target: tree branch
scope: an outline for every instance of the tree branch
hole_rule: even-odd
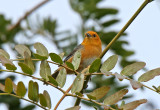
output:
[[[30,10],[28,11],[20,18],[19,19],[15,24],[8,29],[10,31],[18,27],[23,20],[25,19],[36,10],[42,6],[43,5],[52,0],[45,0],[41,2],[35,6]]]
[[[56,105],[54,109],[55,110],[57,109],[59,105],[67,95],[68,93],[71,89],[73,84],[66,90],[66,92],[64,94],[61,98]]]
[[[129,26],[137,16],[149,2],[153,1],[151,0],[145,0],[135,13],[129,20],[125,25],[113,39],[106,47],[103,51],[101,55],[100,54],[99,58],[102,58],[111,47],[115,42],[116,40],[117,42],[117,40]],[[88,75],[84,84],[85,88],[86,87],[89,80],[91,76],[89,75]],[[78,98],[77,99],[75,105],[76,106],[80,104],[80,100],[82,99]],[[83,92],[84,86],[82,90],[81,92]]]
[[[35,77],[31,75],[24,73],[19,72],[10,70],[1,70],[0,68],[0,71],[7,72],[11,72],[19,74],[26,76],[28,76],[34,79],[36,79],[45,83],[46,84],[50,85],[55,88],[59,90],[63,93],[64,93],[66,92],[62,89],[56,86],[49,82],[44,80],[45,79]]]
[[[117,42],[117,40],[129,26],[138,15],[148,3],[152,1],[153,0],[145,0],[142,4],[134,14],[125,25],[113,39],[106,47],[103,51],[101,55],[100,56],[101,59],[110,48],[114,43],[116,40]]]
[[[0,95],[8,95],[19,98],[20,99],[22,99],[26,101],[36,105],[45,110],[48,110],[46,108],[42,106],[37,103],[27,99],[23,97],[18,96],[13,94],[5,93],[0,93]]]

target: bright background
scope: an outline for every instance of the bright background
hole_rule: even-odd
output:
[[[148,4],[148,5],[140,14],[134,21],[126,31],[128,34],[127,40],[128,40],[130,44],[127,48],[132,49],[130,50],[135,50],[136,54],[135,55],[131,57],[131,59],[135,59],[146,62],[146,66],[148,69],[152,69],[160,67],[160,11],[160,1],[153,1],[152,3]],[[79,17],[76,13],[72,11],[71,7],[69,5],[68,0],[53,0],[36,11],[31,15],[32,20],[33,19],[38,15],[41,17],[45,17],[50,16],[54,19],[58,20],[59,29],[57,30],[73,30],[73,32],[76,32],[77,26],[81,24],[81,22],[76,22],[81,20],[80,19]],[[120,30],[125,24],[142,3],[145,0],[103,0],[105,1],[98,5],[101,7],[111,7],[116,8],[119,10],[119,14],[117,14],[117,18],[120,18],[121,21],[113,26],[112,25],[112,29],[116,30]],[[12,19],[14,23],[22,16],[23,16],[25,12],[34,6],[42,0],[0,0],[0,13],[5,15],[7,18],[11,18]],[[131,88],[129,92],[130,93],[134,93],[135,95],[134,99],[136,100],[144,98],[148,99],[149,103],[150,101],[156,104],[156,108],[160,108],[159,99],[160,99],[160,95],[150,90],[144,89],[147,91],[136,90],[136,91]],[[43,86],[44,88],[42,89],[46,89],[50,91],[49,92],[52,98],[52,103],[56,103],[61,96],[63,94],[56,94],[57,90],[55,89],[51,89],[48,87]],[[43,43],[48,49],[50,51],[58,53],[58,51],[54,46],[49,44],[47,40],[43,39],[44,38],[36,39],[35,40]],[[73,98],[66,98],[59,107],[58,110],[63,110],[65,106],[65,108],[71,107],[73,104],[73,100],[68,100]],[[152,85],[159,86],[160,84],[160,77],[157,77],[152,80],[146,83],[145,84],[151,87]],[[23,76],[19,75],[17,81],[23,80],[27,86],[27,84],[29,79],[27,79]],[[137,74],[135,78],[137,79],[142,73],[142,71]],[[72,78],[76,76],[69,76],[68,81],[74,79]],[[120,70],[117,66],[114,70],[115,71],[120,72]],[[0,108],[4,108],[3,110],[7,109],[1,103]],[[104,59],[105,59],[112,54],[106,54]],[[68,82],[65,88],[67,88],[71,83],[72,82]],[[124,82],[119,82],[122,83],[130,83],[127,81],[122,81]],[[140,107],[144,108],[147,109],[146,105]],[[24,100],[22,104],[27,104]],[[41,93],[44,90],[40,90]],[[88,109],[86,108],[81,108],[84,109]],[[37,108],[37,110],[41,109]],[[43,85],[42,82],[41,85]]]

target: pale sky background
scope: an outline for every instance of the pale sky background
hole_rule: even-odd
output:
[[[128,34],[127,40],[129,41],[130,45],[125,47],[129,49],[135,50],[136,54],[130,58],[135,59],[146,62],[146,66],[148,69],[152,69],[160,67],[160,50],[159,52],[160,42],[160,1],[155,1],[147,5],[147,6],[134,21],[126,31]],[[38,10],[34,12],[30,17],[34,19],[37,14],[41,17],[45,17],[50,16],[54,19],[58,19],[59,30],[72,30],[73,33],[75,33],[78,26],[81,24],[79,16],[73,11],[71,9],[69,5],[68,0],[53,0]],[[98,5],[101,7],[111,7],[119,9],[119,14],[115,16],[120,19],[121,22],[111,27],[111,29],[120,30],[142,3],[145,0],[103,0],[105,1]],[[42,0],[0,0],[0,14],[5,14],[6,17],[13,19],[13,22],[16,22],[18,18],[22,16],[28,10]],[[148,103],[150,100],[156,104],[156,108],[160,108],[160,95],[150,90],[144,89],[147,91],[135,90],[131,88],[128,94],[132,93],[136,94],[135,95],[134,99],[129,100],[129,102],[134,100],[143,99],[143,98],[148,99]],[[53,88],[42,86],[40,92],[42,93],[44,89],[49,90],[50,95],[52,98],[52,103],[56,104],[58,100],[63,94],[57,94],[57,90]],[[35,39],[35,43],[37,41],[41,42],[48,48],[49,52],[54,52],[59,53],[55,46],[47,43],[51,41],[48,41],[41,38],[39,39]],[[61,104],[58,109],[59,110],[73,106],[73,100],[71,97],[67,97]],[[145,84],[151,87],[152,85],[159,86],[160,84],[160,76],[150,81]],[[18,75],[16,82],[20,81],[24,81],[24,82],[27,87],[27,82],[32,79],[26,79],[26,77]],[[71,84],[74,76],[70,76],[67,81],[69,81],[64,88],[65,89]],[[136,74],[136,80],[143,72],[142,70]],[[119,66],[112,71],[120,72]],[[109,54],[105,55],[105,59],[112,54],[109,51]],[[137,110],[140,110],[140,108],[146,109],[145,105],[138,108]],[[0,108],[7,109],[1,103]],[[22,101],[25,106],[28,102]],[[88,109],[86,107],[82,107],[82,110]],[[127,81],[121,82],[122,83],[130,83]],[[90,110],[94,110],[93,108],[89,108]],[[39,77],[38,73],[35,75]],[[41,109],[37,107],[37,110]],[[43,85],[43,83],[40,84]]]

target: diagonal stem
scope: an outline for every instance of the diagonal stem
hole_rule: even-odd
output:
[[[0,95],[8,95],[19,98],[20,99],[22,99],[26,101],[34,104],[45,110],[48,110],[46,108],[35,102],[27,99],[23,97],[18,96],[13,94],[5,93],[0,93]]]
[[[119,32],[112,40],[106,47],[103,51],[101,55],[100,54],[99,58],[102,58],[111,47],[115,42],[116,40],[117,42],[117,40],[129,26],[138,15],[148,3],[152,1],[153,0],[145,0],[142,4],[134,14],[125,25]],[[88,75],[86,80],[84,84],[84,86],[81,92],[82,93],[83,93],[83,89],[85,88],[88,83],[89,80],[91,76],[89,75]],[[76,103],[75,101],[75,106],[76,106],[80,104],[81,98],[77,98]]]
[[[35,6],[30,10],[28,11],[20,18],[19,19],[15,24],[8,29],[10,31],[18,27],[23,20],[25,19],[36,10],[42,6],[43,5],[52,0],[45,0],[41,2]]]
[[[56,105],[54,109],[55,110],[57,109],[60,104],[67,95],[68,93],[71,89],[73,84],[65,91],[65,92],[61,98]]]
[[[125,25],[113,39],[106,47],[103,51],[101,55],[100,54],[100,58],[102,58],[114,43],[123,33],[129,26],[138,15],[148,3],[152,1],[153,0],[145,0],[142,4],[134,14]]]

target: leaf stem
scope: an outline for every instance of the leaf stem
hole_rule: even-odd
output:
[[[101,55],[100,56],[101,59],[113,44],[123,33],[129,26],[137,16],[149,2],[153,1],[151,0],[145,0],[142,4],[134,14],[125,25],[119,32],[112,40],[106,47],[103,51]]]
[[[92,100],[87,98],[81,97],[77,95],[75,95],[68,93],[67,96],[71,96],[76,97],[80,99],[81,99],[92,102],[98,105],[102,106],[106,106],[106,105],[103,104]],[[116,110],[113,108],[108,106],[111,110]]]
[[[22,99],[29,102],[34,104],[45,110],[48,110],[46,108],[42,106],[37,103],[27,99],[23,97],[18,96],[13,94],[5,93],[0,93],[0,95],[8,95],[19,98],[20,99]]]
[[[28,76],[34,79],[44,82],[46,84],[50,85],[55,88],[59,90],[63,93],[64,93],[66,92],[62,89],[56,86],[49,82],[44,80],[45,79],[38,78],[28,74],[15,71],[9,70],[1,70],[0,68],[0,71],[9,72],[11,72],[19,74],[26,76]]]
[[[57,109],[59,105],[67,95],[68,93],[71,89],[73,84],[65,91],[65,92],[61,98],[56,105],[54,109],[55,110]]]

